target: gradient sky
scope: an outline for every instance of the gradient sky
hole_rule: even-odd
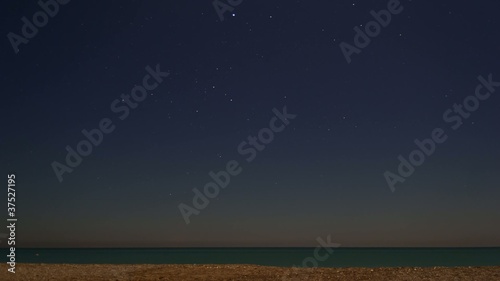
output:
[[[400,1],[404,8],[348,65],[338,45],[343,41],[353,45],[354,28],[373,20],[370,11],[386,9],[388,1],[244,1],[220,20],[211,1],[73,1],[61,6],[59,11],[16,55],[6,35],[10,32],[21,34],[22,17],[31,18],[40,8],[35,1],[6,1],[1,3],[3,41],[1,45],[2,129],[0,140],[0,172],[17,174],[18,247],[311,246],[315,246],[317,237],[330,237],[343,246],[500,246],[500,113],[500,88],[455,131],[443,120],[442,113],[474,92],[479,75],[493,74],[493,80],[500,81],[498,1]],[[201,189],[210,179],[208,172],[222,170],[230,159],[239,161],[243,171],[186,226],[177,205],[192,203],[193,188]],[[383,175],[386,170],[396,172],[400,154],[406,157],[416,147],[413,140],[429,138],[434,127],[444,128],[449,138],[403,183],[397,183],[395,193],[390,190]],[[80,130],[97,128],[101,118],[111,118],[116,127],[60,184],[51,166],[52,161],[64,162],[67,145],[74,147],[84,138]],[[170,74],[123,122],[109,109],[112,102],[141,82],[147,67],[158,65]],[[272,109],[285,107],[297,117],[249,164],[237,149],[238,145],[267,126],[273,115]],[[6,202],[6,192],[0,193],[0,202]]]

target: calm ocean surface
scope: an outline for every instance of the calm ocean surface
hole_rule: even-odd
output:
[[[140,249],[16,249],[16,261],[26,263],[75,263],[79,264],[92,263],[133,264],[251,264],[281,266],[301,266],[303,259],[313,255],[314,248],[156,248]],[[408,266],[500,266],[500,248],[337,248],[326,261],[318,263],[322,267],[385,267]],[[324,255],[324,249],[319,254]]]

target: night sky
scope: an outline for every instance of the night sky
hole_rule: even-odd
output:
[[[17,247],[166,247],[189,246],[315,246],[317,237],[330,237],[342,246],[500,246],[500,110],[500,87],[491,81],[500,81],[499,1],[400,1],[398,12],[363,49],[355,47],[356,26],[362,31],[374,18],[370,11],[388,10],[388,0],[374,1],[247,1],[219,1],[227,9],[220,18],[212,1],[66,1],[60,0],[59,9],[35,35],[13,48],[11,32],[22,38],[23,17],[32,22],[34,13],[43,10],[36,1],[6,1],[1,3],[3,41],[1,45],[2,129],[0,136],[0,169],[5,177],[2,190],[6,190],[8,173],[16,173]],[[179,205],[193,208],[194,188],[202,192],[211,179],[209,172],[217,173],[236,160],[241,173],[230,178],[230,183],[186,224]],[[109,133],[103,133],[101,142],[73,168],[66,165],[67,145],[76,151],[78,143],[87,139],[81,131],[99,128],[103,119]],[[429,139],[436,146],[408,178],[398,174],[399,155],[406,159],[417,148],[415,140]],[[272,140],[258,149],[250,145],[248,136],[267,137],[272,119],[282,130],[273,134]],[[142,100],[134,103],[130,100],[131,91],[142,88],[147,74],[148,92],[134,91]],[[390,188],[385,175],[387,171],[403,179]],[[54,168],[54,161],[73,171],[63,173],[61,182]],[[358,51],[346,58],[341,49],[342,41]],[[432,141],[435,129],[441,129],[443,143]],[[281,120],[275,115],[285,108],[291,118]],[[0,193],[0,205],[6,206],[7,193]],[[478,87],[482,100],[474,96]],[[239,145],[248,151],[240,154]]]

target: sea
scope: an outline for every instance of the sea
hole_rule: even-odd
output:
[[[314,248],[122,248],[95,248],[59,249],[37,248],[32,249],[22,248],[16,250],[16,262],[23,263],[60,263],[83,264],[254,264],[258,265],[292,267],[312,266],[327,267],[425,267],[444,266],[448,267],[457,266],[500,266],[500,248],[334,248],[326,259],[324,248],[318,253],[326,260],[320,261],[314,258]],[[316,264],[310,260],[315,260]]]

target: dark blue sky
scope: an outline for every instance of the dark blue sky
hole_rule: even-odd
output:
[[[22,37],[23,16],[30,20],[41,8],[36,1],[6,1],[2,5],[2,26],[1,63],[3,132],[0,138],[0,171],[5,174],[15,172],[18,182],[16,205],[19,220],[17,235],[19,246],[73,247],[196,246],[314,246],[316,237],[329,235],[343,246],[500,246],[499,128],[500,88],[474,110],[455,131],[442,115],[474,94],[481,76],[500,82],[498,1],[400,1],[401,13],[391,15],[391,20],[349,64],[340,49],[341,41],[354,46],[355,26],[363,29],[373,18],[369,11],[387,9],[388,1],[244,1],[221,21],[211,1],[69,1],[25,44],[19,44],[17,55],[7,35],[12,32]],[[242,171],[197,215],[192,215],[187,226],[178,207],[182,203],[193,207],[193,188],[200,190],[211,180],[208,172],[224,170],[231,159],[238,162]],[[434,128],[442,128],[447,137],[403,183],[397,182],[393,193],[383,175],[387,171],[398,174],[399,154],[406,158],[417,148],[413,140],[431,138]],[[96,129],[103,118],[109,118],[114,126],[72,172],[63,174],[61,183],[51,165],[56,161],[66,166],[67,145],[74,149],[85,138],[80,131]],[[238,150],[238,145],[259,133],[284,106],[294,117],[250,163]],[[169,73],[122,121],[110,104],[127,105],[122,95],[129,95],[136,85],[143,85],[143,77],[158,65],[162,72]],[[0,201],[6,202],[6,192],[0,193]]]

